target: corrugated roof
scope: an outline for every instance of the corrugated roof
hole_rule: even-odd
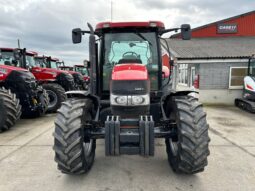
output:
[[[255,53],[255,37],[222,37],[220,38],[194,38],[190,40],[172,39],[167,39],[169,46],[170,50],[174,57],[181,59],[194,59],[198,58],[201,59],[224,58],[246,58],[250,56]]]

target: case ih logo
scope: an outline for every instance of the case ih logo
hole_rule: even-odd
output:
[[[223,34],[225,33],[229,34],[230,33],[237,33],[237,24],[233,23],[235,24],[218,24],[217,27],[217,33]]]

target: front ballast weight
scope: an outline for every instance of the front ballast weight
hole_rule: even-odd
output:
[[[140,116],[140,119],[125,119],[121,120],[119,116],[108,116],[105,125],[105,152],[106,156],[114,155],[127,154],[132,155],[132,154],[136,155],[139,154],[143,156],[154,156],[154,122],[151,116]]]

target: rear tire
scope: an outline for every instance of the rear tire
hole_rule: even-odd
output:
[[[65,101],[67,98],[66,94],[65,96],[65,91],[63,87],[58,84],[52,83],[48,83],[50,84],[43,84],[43,88],[47,91],[49,97],[48,112],[55,112],[61,107],[61,103]]]
[[[177,136],[172,138],[166,139],[166,149],[169,163],[173,170],[178,173],[193,174],[203,171],[205,167],[208,164],[207,157],[209,154],[209,143],[210,139],[208,135],[208,126],[206,119],[206,114],[203,110],[202,104],[199,103],[196,98],[189,96],[175,97],[170,100],[168,104],[168,108],[170,109],[170,119],[176,121],[177,125]]]
[[[91,168],[93,164],[95,156],[96,141],[91,139],[86,139],[84,134],[83,127],[84,124],[92,119],[92,111],[93,105],[91,100],[85,99],[78,99],[72,98],[63,103],[61,107],[58,112],[55,122],[54,142],[55,160],[58,165],[58,169],[67,174],[80,174],[87,173]]]
[[[6,131],[12,127],[20,117],[21,115],[21,105],[19,104],[20,100],[16,98],[16,94],[11,93],[11,91],[4,88],[0,88],[0,128],[0,132]]]

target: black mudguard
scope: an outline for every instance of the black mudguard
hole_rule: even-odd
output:
[[[88,91],[78,90],[74,91],[70,91],[66,92],[67,97],[70,98],[76,98],[91,99],[93,102],[95,115],[93,116],[95,116],[94,120],[97,121],[98,121],[99,117],[100,107],[100,98],[97,96],[92,94]]]
[[[186,90],[184,91],[172,91],[164,92],[163,96],[161,98],[160,102],[162,114],[162,116],[164,120],[168,120],[166,109],[168,101],[172,98],[170,97],[182,96],[186,96],[191,93],[194,93],[199,94],[199,92],[190,90]]]

